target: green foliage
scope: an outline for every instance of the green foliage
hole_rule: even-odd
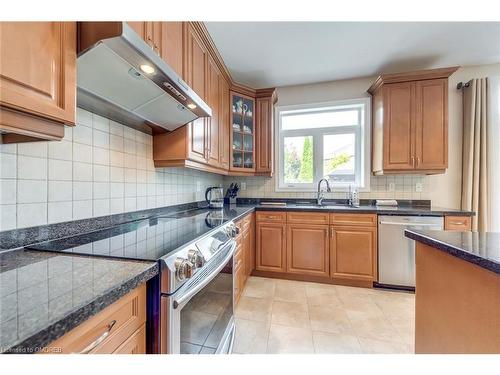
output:
[[[285,147],[284,154],[284,176],[285,180],[290,182],[297,181],[299,174],[301,166],[301,161],[299,158],[296,148],[292,146],[291,148]]]
[[[350,155],[345,152],[335,156],[327,161],[326,162],[325,168],[326,166],[325,174],[328,174],[336,170],[338,167],[343,165],[347,163],[352,157],[352,155]]]
[[[299,175],[302,182],[309,182],[313,181],[313,147],[311,137],[307,136],[309,137],[305,137],[302,156],[302,161]]]

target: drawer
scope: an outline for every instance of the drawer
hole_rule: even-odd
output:
[[[117,350],[123,344],[146,322],[146,285],[143,284],[134,290],[100,312],[47,346],[59,349],[58,353],[79,353],[88,348],[90,344],[109,333],[105,339],[93,348],[87,351],[90,353],[96,353],[107,354],[112,353]],[[42,351],[44,352],[51,353],[50,351]]]
[[[471,222],[472,218],[468,216],[445,216],[444,225],[445,230],[456,231],[470,231],[471,229]]]
[[[286,218],[287,212],[283,211],[260,211],[256,213],[256,220],[259,222],[286,222]]]
[[[145,324],[143,324],[141,328],[140,328],[131,336],[114,351],[113,354],[146,354],[146,333]]]
[[[241,262],[241,266],[243,264],[245,255],[243,250],[243,246],[237,246],[237,247],[234,254],[234,261],[235,267],[239,265]]]
[[[377,214],[347,213],[330,213],[330,225],[337,225],[360,226],[377,226]]]
[[[308,224],[322,224],[329,225],[329,213],[307,212],[287,212],[287,223]]]

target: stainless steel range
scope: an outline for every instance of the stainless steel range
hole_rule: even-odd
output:
[[[196,209],[171,214],[167,216],[135,221],[98,231],[64,239],[49,241],[30,246],[30,249],[140,260],[154,260],[160,263],[160,275],[153,281],[148,282],[148,334],[149,352],[172,353],[231,353],[234,334],[233,301],[233,257],[236,246],[235,237],[239,230],[222,209],[214,215],[214,210]]]
[[[233,297],[233,257],[236,246],[234,238],[238,232],[238,228],[230,221],[221,227],[213,233],[182,249],[162,261],[161,286],[161,347],[164,352],[186,354],[193,353],[231,353],[234,338]]]

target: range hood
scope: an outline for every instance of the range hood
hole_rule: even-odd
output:
[[[159,133],[173,130],[200,117],[209,117],[212,113],[210,108],[138,34],[124,22],[82,22],[79,26],[79,52],[77,62],[77,100],[78,106],[108,118],[149,133]]]

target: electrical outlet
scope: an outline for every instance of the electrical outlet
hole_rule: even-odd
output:
[[[421,182],[417,182],[415,185],[415,191],[418,192],[422,192],[423,190],[423,184]]]
[[[388,191],[392,192],[395,191],[395,184],[394,182],[390,182],[388,185]]]
[[[241,189],[242,191],[246,191],[246,182],[241,182]]]
[[[197,192],[201,192],[202,187],[201,185],[201,181],[197,181],[196,184],[196,190]]]

